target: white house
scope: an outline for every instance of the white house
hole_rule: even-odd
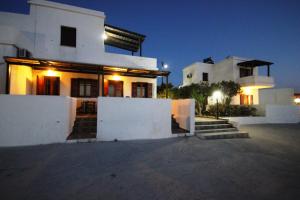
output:
[[[273,63],[266,61],[259,60],[253,59],[247,59],[238,57],[230,56],[219,62],[215,64],[211,58],[205,59],[201,62],[196,62],[188,66],[183,69],[183,86],[189,85],[193,83],[198,83],[203,81],[210,83],[216,83],[222,81],[233,81],[239,83],[241,86],[242,93],[233,98],[233,104],[248,105],[259,105],[259,90],[266,88],[272,88],[276,85],[274,79],[270,73],[270,67]],[[266,68],[266,74],[259,74],[258,68],[265,66]]]
[[[100,96],[139,97],[156,97],[156,76],[168,76],[169,72],[158,71],[157,64],[157,59],[153,58],[142,57],[142,46],[145,36],[137,33],[106,24],[105,23],[105,16],[103,12],[42,0],[29,0],[30,8],[30,14],[21,14],[0,12],[0,93],[19,95],[33,94],[42,95],[55,95],[70,96],[80,98],[88,98]],[[105,52],[105,44],[130,51],[132,55],[136,52],[140,52],[139,56],[124,55]]]
[[[102,140],[148,139],[174,137],[171,121],[171,116],[177,121],[181,128],[190,130],[188,134],[193,134],[194,117],[194,105],[193,100],[184,100],[156,99],[157,76],[168,78],[170,72],[157,70],[157,58],[142,57],[142,45],[146,36],[141,34],[111,25],[105,23],[105,16],[103,12],[42,0],[29,0],[30,14],[23,14],[0,12],[0,146],[10,146],[44,144],[63,142],[72,135],[78,132],[88,134],[88,138]],[[131,55],[116,54],[107,52],[105,47],[107,45],[129,51]]]

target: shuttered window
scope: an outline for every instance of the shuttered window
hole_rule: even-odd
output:
[[[37,89],[36,94],[39,95],[59,95],[60,93],[60,79],[59,77],[41,76],[37,76]]]
[[[91,97],[97,97],[98,95],[98,91],[97,80],[91,79],[77,79],[73,78],[72,80],[71,78],[71,96],[74,97],[83,97],[87,98]]]
[[[152,83],[138,82],[134,82],[136,83],[132,83],[132,97],[143,98],[152,98]]]

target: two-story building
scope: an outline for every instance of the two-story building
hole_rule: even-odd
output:
[[[79,99],[91,99],[99,96],[122,97],[135,97],[156,98],[157,76],[168,76],[169,72],[157,70],[157,59],[153,58],[142,57],[142,44],[145,39],[144,35],[113,26],[105,23],[105,16],[103,12],[42,0],[29,0],[30,8],[30,14],[23,14],[0,12],[0,94],[23,95],[58,95],[75,97]],[[132,53],[131,55],[124,55],[106,52],[104,47],[108,45],[126,50]]]
[[[210,83],[215,83],[223,81],[233,81],[241,85],[241,93],[233,98],[232,104],[249,105],[259,105],[259,89],[267,88],[271,88],[275,86],[274,79],[270,73],[270,67],[273,63],[266,61],[259,60],[253,59],[248,59],[237,57],[231,56],[215,64],[211,58],[205,59],[201,62],[196,62],[188,66],[183,69],[183,86],[189,85],[193,83],[199,83],[203,81]],[[259,68],[264,66],[266,67],[266,74],[259,74]]]

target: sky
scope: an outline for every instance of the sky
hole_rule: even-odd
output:
[[[271,67],[271,75],[275,77],[276,87],[290,87],[295,88],[296,92],[300,92],[300,0],[294,0],[177,0],[170,1],[156,0],[67,0],[52,0],[54,1],[87,8],[105,12],[106,16],[106,23],[140,33],[146,35],[146,39],[143,45],[143,56],[157,58],[159,66],[162,60],[168,64],[171,72],[170,81],[176,85],[182,83],[182,69],[189,64],[210,56],[217,62],[228,56],[236,56],[266,60],[275,63]],[[23,13],[29,13],[29,7],[26,0],[0,0],[0,10],[5,11]],[[116,52],[128,53],[122,51]]]

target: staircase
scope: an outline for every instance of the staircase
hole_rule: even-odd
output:
[[[189,131],[182,128],[181,128],[179,124],[174,117],[174,115],[172,115],[172,120],[171,118],[172,122],[171,120],[172,128],[172,134],[184,134],[189,132]]]
[[[92,138],[96,138],[97,126],[97,117],[95,116],[89,115],[87,116],[77,116],[75,121],[74,124],[72,133],[71,133],[67,139],[81,139]]]
[[[198,120],[196,118],[195,125],[195,135],[200,138],[203,139],[222,139],[241,138],[248,138],[249,136],[250,135],[246,132],[240,131],[231,124],[226,120],[205,119],[207,118]]]

